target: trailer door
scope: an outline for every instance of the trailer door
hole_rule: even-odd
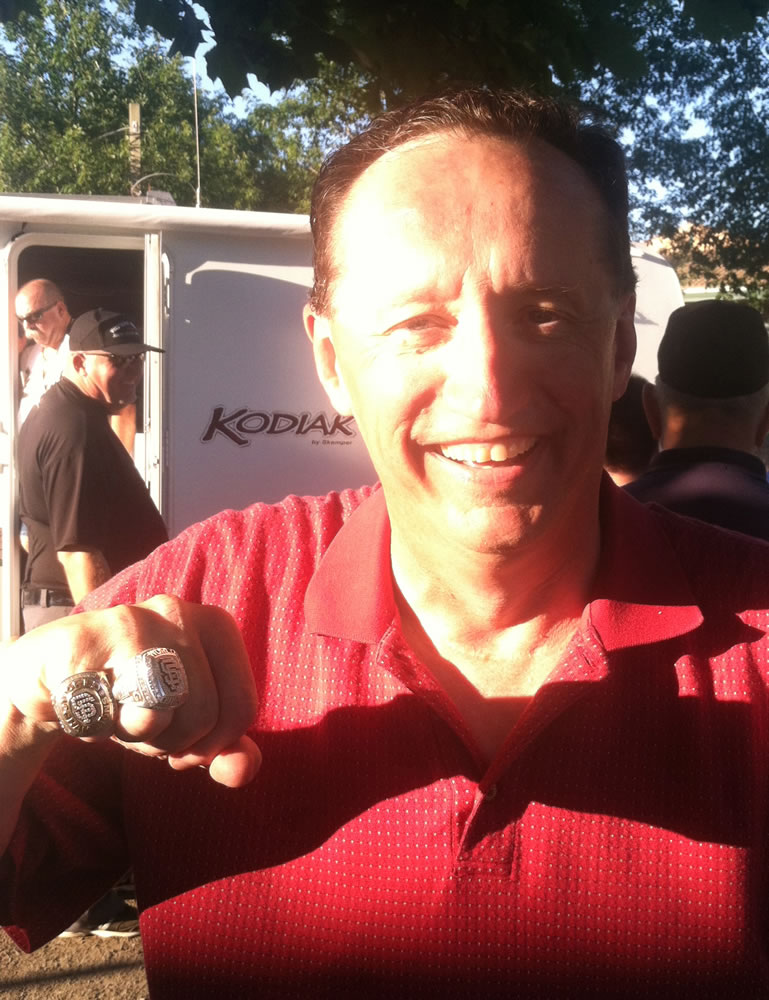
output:
[[[0,459],[0,526],[2,530],[2,565],[0,569],[0,632],[3,639],[21,634],[20,593],[23,555],[19,543],[18,482],[14,458],[17,451],[17,400],[18,364],[16,338],[18,326],[14,309],[15,292],[28,281],[42,276],[53,280],[61,289],[72,317],[99,305],[128,315],[138,323],[145,322],[149,342],[158,345],[163,336],[159,306],[147,300],[146,288],[160,287],[160,239],[136,234],[29,231],[22,234],[8,233],[0,220],[0,240],[3,244],[0,284],[0,298],[6,311],[6,333],[0,366]],[[153,409],[153,433],[146,434],[142,415],[138,414],[135,454],[140,471],[144,474],[147,466],[153,469],[154,498],[161,487],[154,465],[159,451],[154,444],[154,428],[159,422]],[[162,375],[162,368],[155,369],[149,364],[153,385]],[[153,440],[147,452],[145,437]]]
[[[2,252],[2,264],[0,270],[0,301],[6,304],[6,334],[0,357],[0,637],[5,640],[20,633],[19,580],[20,566],[16,554],[17,494],[14,452],[16,409],[16,388],[18,380],[18,357],[16,339],[17,323],[13,306],[14,296],[9,294],[9,266],[10,244],[6,243]]]
[[[135,461],[147,484],[154,502],[167,522],[167,501],[164,470],[164,399],[165,355],[154,352],[147,352],[144,369],[143,412],[143,434],[137,436]],[[169,312],[170,264],[162,249],[162,236],[159,232],[145,235],[144,272],[144,307],[143,330],[145,342],[153,346],[164,348]]]

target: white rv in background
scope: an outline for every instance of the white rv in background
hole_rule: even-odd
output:
[[[18,634],[21,557],[18,545],[18,490],[15,467],[17,358],[14,301],[17,289],[31,278],[47,277],[61,286],[72,315],[100,305],[129,315],[143,329],[145,340],[166,350],[147,357],[135,457],[172,536],[190,524],[226,507],[243,507],[256,500],[275,501],[288,494],[318,493],[374,481],[374,472],[353,419],[336,415],[319,385],[300,318],[311,276],[311,247],[308,220],[302,216],[187,208],[128,200],[0,195],[1,301],[8,331],[0,368],[0,524],[2,531],[2,565],[0,573],[0,637]],[[639,276],[638,328],[641,359],[656,358],[656,346],[669,312],[683,301],[675,274],[662,258],[639,250],[634,260]],[[654,377],[645,359],[640,372]]]
[[[657,349],[669,316],[677,308],[684,304],[684,297],[674,268],[660,255],[637,244],[631,247],[634,268],[638,277],[635,325],[638,345],[633,370],[652,382],[657,375]]]

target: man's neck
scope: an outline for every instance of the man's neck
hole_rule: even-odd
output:
[[[483,553],[459,553],[447,549],[443,557],[432,565],[428,555],[416,553],[393,538],[392,556],[396,593],[405,637],[422,658],[441,659],[456,666],[478,690],[490,695],[506,687],[508,693],[533,693],[550,670],[574,630],[587,603],[598,560],[599,537],[597,524],[594,533],[584,532],[585,539],[572,538],[572,547],[551,555],[541,552],[496,557]]]
[[[52,355],[58,353],[64,339],[65,333],[62,332],[57,340],[43,346],[44,353]]]
[[[660,451],[685,448],[704,447],[728,448],[754,455],[759,454],[755,445],[755,429],[751,427],[736,427],[729,425],[725,420],[720,422],[710,422],[707,426],[691,425],[686,422],[672,424],[664,429],[659,443]]]
[[[425,566],[407,558],[402,561],[393,553],[396,601],[405,640],[454,705],[487,765],[494,759],[535,694],[561,662],[587,602],[598,558],[598,540],[593,555],[580,569],[562,554],[558,569],[537,578],[529,560],[492,563],[487,559],[467,559],[463,567],[447,559],[442,571],[430,574]]]

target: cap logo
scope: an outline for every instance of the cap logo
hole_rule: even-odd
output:
[[[105,332],[109,340],[113,342],[117,341],[134,340],[140,340],[138,332],[132,323],[126,321],[122,321],[108,328]]]

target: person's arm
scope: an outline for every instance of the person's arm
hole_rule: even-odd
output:
[[[177,709],[151,711],[132,704],[119,705],[114,738],[130,749],[165,758],[175,771],[203,765],[215,781],[233,788],[248,784],[260,766],[260,751],[245,734],[256,718],[257,702],[255,686],[246,650],[234,619],[220,608],[190,604],[171,597],[159,596],[136,606],[123,606],[68,616],[39,627],[0,649],[0,855],[5,850],[14,829],[24,797],[56,741],[74,738],[62,735],[51,702],[51,690],[73,673],[104,670],[112,677],[108,662],[125,662],[143,650],[157,646],[173,648],[179,653],[188,676],[189,699]]]
[[[54,743],[63,736],[57,726],[49,724],[49,729],[39,726],[21,713],[11,701],[4,697],[0,702],[0,785],[3,807],[0,811],[0,856],[10,839],[17,822],[21,804]]]
[[[69,588],[75,603],[80,603],[84,597],[103,583],[110,579],[111,573],[105,557],[100,550],[82,551],[61,551],[57,553],[57,557],[65,572]]]
[[[136,433],[136,404],[132,403],[127,405],[117,413],[110,416],[110,426],[125,447],[129,455],[133,457]]]

